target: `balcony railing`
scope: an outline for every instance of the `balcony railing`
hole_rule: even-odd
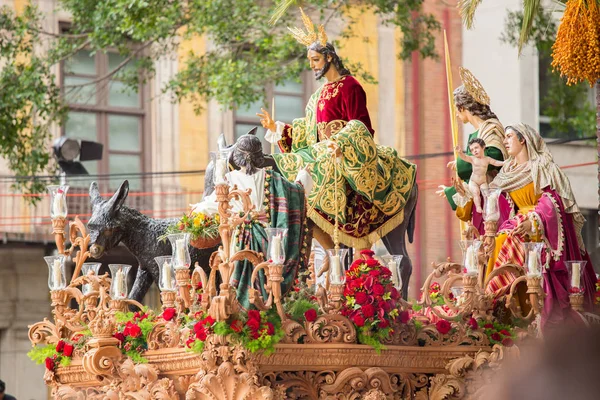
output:
[[[189,204],[200,202],[202,195],[202,189],[190,189],[202,187],[204,176],[203,172],[193,175],[187,174],[183,177],[173,175],[165,176],[135,176],[122,178],[142,180],[141,184],[134,185],[142,189],[136,191],[130,190],[125,204],[152,218],[174,218],[179,217],[189,210]],[[41,193],[34,195],[25,195],[11,191],[11,183],[10,179],[0,180],[0,238],[3,242],[12,241],[39,242],[53,242],[52,227],[50,219],[50,203],[48,193]],[[94,179],[82,178],[75,180],[67,181],[70,187],[67,197],[69,212],[69,220],[78,215],[82,222],[87,223],[91,215],[92,209],[88,192],[90,184]],[[116,184],[113,178],[109,187],[109,181],[98,181],[103,198],[108,199],[114,194]],[[39,197],[33,205],[31,197]]]

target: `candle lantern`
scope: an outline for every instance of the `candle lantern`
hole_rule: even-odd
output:
[[[50,213],[51,219],[66,219],[68,210],[67,207],[66,195],[69,188],[68,185],[51,185],[46,187],[50,195],[51,200],[50,205]]]
[[[189,243],[190,235],[187,233],[182,233],[180,234],[171,234],[167,236],[171,244],[172,248],[172,265],[175,270],[186,269],[190,268],[191,262],[191,258],[189,252]]]
[[[283,264],[286,259],[286,250],[285,245],[287,241],[287,228],[265,228],[268,238],[267,260],[275,264]]]
[[[158,286],[161,291],[174,292],[177,290],[176,277],[172,261],[172,256],[162,256],[154,258],[159,267],[159,279]]]
[[[479,271],[478,252],[481,245],[481,241],[477,240],[460,240],[460,246],[463,252],[463,264],[465,269],[464,272],[468,275],[478,275]]]
[[[48,256],[44,258],[48,266],[49,270],[48,286],[51,291],[61,290],[66,288],[66,284],[65,265],[64,266],[65,259],[65,255],[59,255],[55,256]]]
[[[581,276],[587,261],[566,261],[568,271],[571,285],[571,293],[582,293],[584,288],[583,288]]]
[[[403,258],[403,255],[387,255],[382,257],[383,260],[388,269],[391,271],[391,279],[393,284],[395,288],[400,290],[402,287],[402,280],[401,273],[402,267],[401,262]]]
[[[528,277],[542,277],[543,267],[541,257],[541,253],[544,246],[544,242],[528,242],[523,244],[525,252],[524,266]]]
[[[492,189],[483,189],[482,191],[484,195],[484,200],[483,215],[484,221],[492,221],[497,222],[500,217],[499,202],[499,198],[501,193],[501,189],[497,188]]]
[[[82,273],[83,275],[87,275],[92,270],[94,275],[98,275],[99,271],[100,268],[102,264],[97,262],[92,262],[88,263],[84,263],[82,267]],[[84,295],[88,293],[92,290],[92,286],[89,284],[83,284],[82,287],[82,292]]]
[[[329,271],[330,283],[333,285],[344,285],[346,281],[345,270],[345,262],[348,249],[329,249],[327,250],[329,257],[330,264]]]
[[[120,264],[109,264],[109,268],[111,272],[111,276],[112,278],[110,290],[111,296],[113,300],[119,300],[126,299],[128,294],[127,283],[127,276],[130,269],[132,265]]]

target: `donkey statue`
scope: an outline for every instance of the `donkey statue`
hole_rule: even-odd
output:
[[[90,253],[93,258],[99,259],[104,252],[108,252],[122,242],[136,258],[139,264],[134,284],[129,297],[141,302],[153,282],[158,282],[159,276],[159,268],[154,259],[155,257],[172,254],[171,244],[167,241],[159,241],[158,238],[165,233],[168,226],[175,223],[176,219],[153,219],[146,216],[136,210],[124,205],[129,189],[129,181],[125,180],[109,200],[102,199],[96,182],[92,183],[89,190],[92,208],[92,215],[87,226],[90,237]],[[202,266],[208,266],[209,258],[216,248],[200,250],[191,247],[190,252],[193,265],[196,261]]]
[[[408,241],[412,244],[414,235],[416,207],[418,198],[418,187],[416,182],[412,189],[404,210],[406,218],[399,226],[382,238],[383,243],[390,254],[397,255],[403,255],[401,276],[402,280],[402,289],[403,297],[407,300],[410,277],[412,273],[412,264],[407,251],[405,238],[408,234]],[[228,163],[231,168],[238,169],[234,161],[235,145],[227,146],[224,135],[220,136],[218,143],[220,151],[230,149]],[[211,162],[207,168],[205,179],[205,186],[204,196],[210,195],[214,190],[214,183],[212,178],[214,171],[214,166]],[[264,165],[261,167],[270,167],[279,172],[276,164],[271,155],[263,154]],[[309,229],[313,230],[314,226],[313,222],[309,220]],[[248,134],[256,134],[256,128],[253,128]],[[316,236],[315,239],[320,240]]]

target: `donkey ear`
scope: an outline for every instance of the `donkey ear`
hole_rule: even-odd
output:
[[[227,144],[225,136],[223,133],[221,133],[217,141],[218,149],[219,151],[223,150],[227,148]]]
[[[89,189],[89,194],[92,205],[96,204],[102,201],[102,198],[100,194],[97,182],[92,182]]]
[[[111,214],[114,215],[121,207],[124,203],[126,199],[128,194],[129,188],[128,180],[124,180],[120,186],[115,193],[107,203],[106,206]]]
[[[257,129],[259,127],[255,127],[253,128],[246,134],[251,135],[256,135]]]

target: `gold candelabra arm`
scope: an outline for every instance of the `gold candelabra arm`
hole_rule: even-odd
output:
[[[187,268],[184,268],[175,270],[177,285],[180,297],[183,301],[185,308],[190,308],[191,304],[191,300],[190,291],[191,287],[190,270]]]
[[[434,269],[427,278],[424,283],[421,289],[422,297],[417,303],[417,304],[428,307],[432,305],[430,294],[430,287],[433,279],[439,278],[451,272],[458,274],[462,273],[461,272],[463,267],[461,264],[450,262],[448,258],[448,261],[443,263],[432,263],[432,266]]]
[[[66,219],[58,217],[53,219],[52,220],[53,233],[55,241],[59,254],[66,255],[65,250],[65,245],[66,237],[65,233]]]
[[[72,223],[70,223],[69,234],[70,232],[71,247],[69,250],[69,255],[74,251],[75,247],[79,247],[79,250],[73,260],[75,263],[75,270],[72,279],[72,281],[78,277],[84,263],[90,255],[88,250],[90,238],[85,226],[81,221],[77,215]]]

